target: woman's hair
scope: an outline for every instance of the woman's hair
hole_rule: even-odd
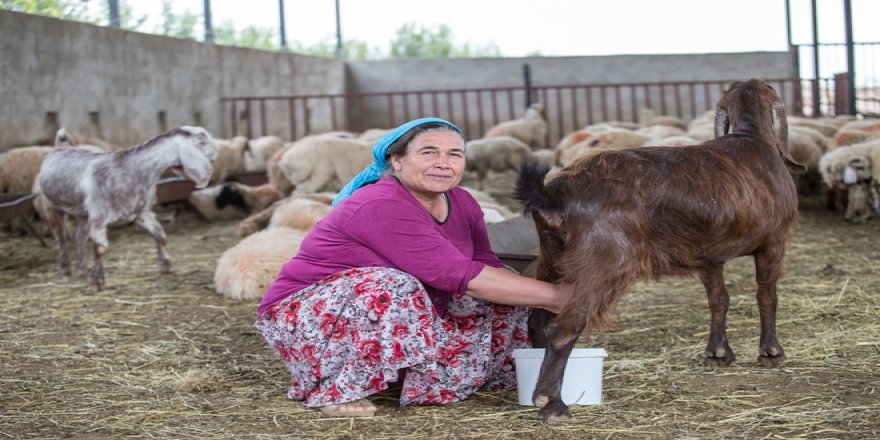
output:
[[[438,122],[433,122],[420,125],[413,128],[394,142],[393,144],[389,146],[386,154],[386,158],[397,157],[404,156],[407,152],[410,143],[419,135],[428,132],[452,132],[460,135],[462,134],[450,125]]]

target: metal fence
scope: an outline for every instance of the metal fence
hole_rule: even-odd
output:
[[[370,128],[392,128],[414,118],[430,115],[448,119],[462,128],[468,139],[479,138],[492,126],[499,122],[521,117],[530,102],[543,102],[548,126],[546,145],[553,146],[568,133],[591,124],[610,121],[638,122],[642,109],[652,109],[655,114],[677,116],[687,121],[698,117],[712,109],[730,80],[706,81],[544,86],[472,89],[460,89],[331,95],[242,97],[222,98],[224,114],[228,115],[228,130],[224,129],[224,136],[244,135],[249,138],[272,134],[292,141],[310,134],[338,131],[361,132]],[[797,79],[768,79],[786,103],[791,114],[800,115],[803,107],[802,82]]]
[[[848,113],[846,108],[848,87],[847,78],[848,67],[847,46],[842,43],[823,43],[816,46],[812,45],[795,45],[798,63],[798,71],[801,78],[810,78],[804,86],[804,113],[808,116],[831,116]],[[880,116],[880,42],[853,43],[853,61],[855,77],[855,102],[856,112],[863,115],[876,117]],[[818,102],[813,100],[813,95],[816,90],[819,94]],[[815,71],[818,63],[818,72]]]

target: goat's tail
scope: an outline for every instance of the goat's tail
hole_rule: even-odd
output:
[[[545,190],[544,180],[550,170],[550,166],[536,157],[531,156],[527,156],[522,162],[520,166],[520,172],[515,185],[513,197],[519,201],[525,212],[557,212],[562,210],[562,206],[559,202],[548,195]]]

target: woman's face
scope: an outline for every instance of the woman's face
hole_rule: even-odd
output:
[[[404,156],[391,158],[391,163],[396,175],[401,182],[411,193],[431,197],[441,194],[458,185],[462,177],[465,166],[465,143],[461,136],[455,132],[445,131],[429,131],[419,135],[410,143]]]

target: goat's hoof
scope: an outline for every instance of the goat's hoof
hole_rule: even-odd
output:
[[[533,403],[536,407],[541,408],[542,408],[547,405],[549,401],[549,397],[547,396],[540,395],[533,398]]]
[[[757,359],[761,365],[768,368],[779,367],[783,366],[787,361],[787,359],[782,348],[777,345],[766,348],[762,348]]]
[[[714,350],[707,349],[704,354],[705,356],[703,364],[705,368],[723,368],[733,366],[735,362],[735,355],[729,347],[720,347]]]
[[[556,400],[549,402],[539,410],[540,419],[552,423],[562,423],[570,421],[572,418],[568,406],[564,404],[561,400]]]

